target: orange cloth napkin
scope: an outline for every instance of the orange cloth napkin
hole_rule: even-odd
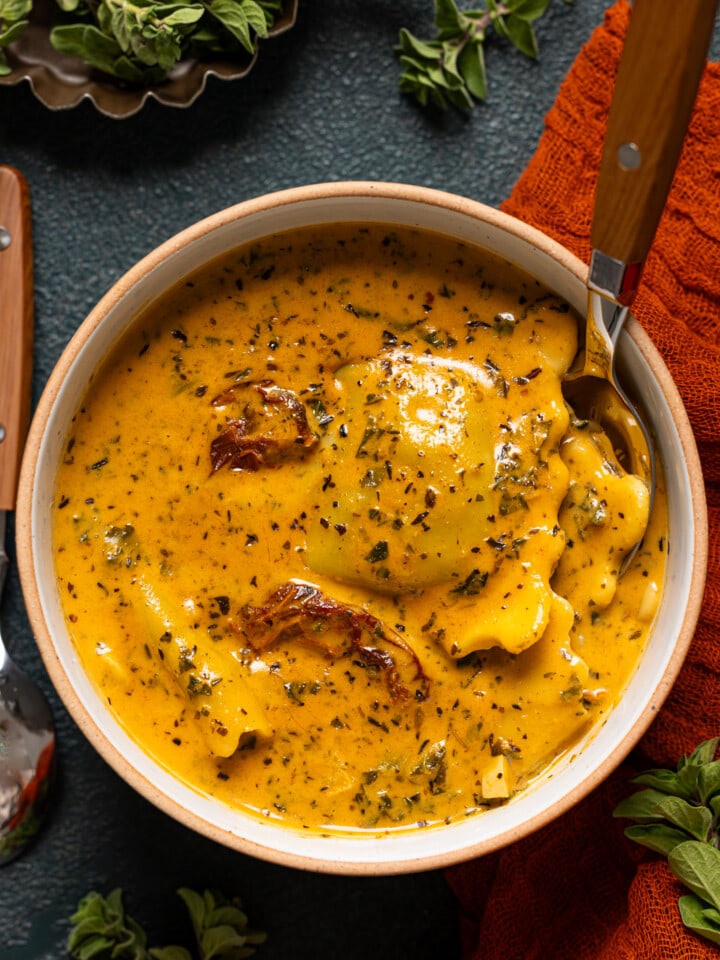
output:
[[[635,771],[652,766],[675,766],[680,758],[720,730],[720,64],[710,63],[706,68],[681,160],[633,310],[658,347],[678,385],[694,429],[705,474],[710,526],[709,570],[701,618],[685,664],[668,699],[634,755],[599,788],[565,816],[508,849],[446,871],[460,903],[464,957],[481,960],[663,960],[718,957],[717,949],[683,928],[676,902],[683,890],[661,858],[629,842],[622,833],[626,823],[612,818],[614,805],[635,789],[629,782]],[[631,9],[626,0],[619,0],[583,48],[560,90],[536,153],[504,206],[505,211],[541,229],[588,262],[592,202],[615,75]]]

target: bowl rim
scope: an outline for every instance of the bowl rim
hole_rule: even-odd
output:
[[[240,202],[203,219],[174,235],[142,258],[115,282],[82,322],[63,351],[44,388],[31,423],[21,469],[16,512],[17,563],[28,614],[47,673],[71,716],[101,756],[122,778],[158,808],[195,831],[237,851],[289,867],[338,874],[389,875],[435,869],[480,856],[519,840],[564,814],[603,781],[639,741],[669,693],[688,651],[702,604],[708,547],[707,513],[701,467],[693,432],[673,378],[646,332],[634,317],[630,317],[624,329],[654,376],[668,404],[678,435],[687,467],[691,511],[695,525],[688,600],[685,615],[662,678],[628,734],[567,793],[521,823],[463,846],[398,860],[340,860],[333,856],[333,836],[328,842],[327,856],[319,857],[283,850],[218,826],[189,810],[131,764],[115,743],[99,729],[87,705],[80,698],[64,668],[42,611],[41,593],[34,561],[36,541],[33,524],[34,487],[48,418],[68,373],[89,339],[111,310],[149,273],[170,256],[239,219],[305,201],[376,197],[389,200],[409,201],[458,213],[512,234],[554,260],[582,284],[586,283],[587,267],[580,259],[543,232],[501,211],[480,202],[432,188],[374,181],[340,181],[294,187]],[[385,836],[378,841],[392,846],[392,837]],[[360,222],[363,216],[352,216],[346,219]]]

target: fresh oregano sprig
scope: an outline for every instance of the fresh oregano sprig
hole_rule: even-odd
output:
[[[546,12],[550,0],[486,0],[482,8],[461,11],[452,0],[434,0],[436,37],[430,40],[419,39],[407,29],[401,29],[397,50],[402,71],[399,81],[400,89],[416,98],[423,107],[431,103],[443,108],[450,104],[462,109],[473,108],[475,100],[484,100],[487,95],[487,78],[483,45],[490,30],[507,40],[517,49],[530,58],[538,58],[538,46],[533,23]]]
[[[122,899],[122,891],[118,887],[105,898],[95,892],[89,893],[81,900],[75,913],[71,918],[72,928],[68,938],[67,949],[73,960],[193,960],[193,954],[183,946],[148,947],[146,932],[133,918],[126,914]],[[248,929],[248,919],[238,898],[228,900],[220,894],[206,890],[201,894],[186,887],[176,891],[186,906],[195,936],[198,960],[242,960],[253,955],[255,946],[265,941],[266,933]]]
[[[259,40],[267,38],[269,30],[282,10],[282,0],[56,0],[60,22],[50,30],[50,43],[60,53],[81,59],[95,69],[129,83],[145,85],[163,82],[180,60],[255,53]],[[0,0],[0,73],[9,74],[10,69],[2,48],[17,39],[27,25],[32,8],[32,0]]]
[[[0,75],[6,75],[11,72],[3,48],[17,39],[28,24],[28,18],[32,5],[32,0],[0,0]]]
[[[620,803],[614,811],[614,816],[632,820],[636,823],[625,830],[626,836],[645,847],[666,856],[671,870],[690,892],[679,899],[679,909],[684,924],[700,936],[720,945],[720,760],[715,760],[720,738],[714,738],[700,744],[692,754],[681,759],[676,770],[656,769],[645,771],[632,780],[645,788]]]
[[[229,901],[218,895],[206,890],[202,895],[188,888],[183,888],[177,891],[184,901],[190,915],[198,948],[200,960],[211,960],[216,957],[228,960],[238,960],[255,954],[253,947],[265,941],[267,936],[264,932],[248,930],[248,919],[242,908],[242,904],[239,898]],[[156,960],[174,960],[168,956],[162,956]]]
[[[66,55],[79,57],[98,70],[123,80],[138,84],[160,83],[166,79],[175,65],[184,59],[222,54],[254,53],[258,40],[267,38],[269,28],[282,8],[282,0],[119,0],[56,0],[62,10],[71,15],[71,21],[54,26],[49,35],[53,48]]]

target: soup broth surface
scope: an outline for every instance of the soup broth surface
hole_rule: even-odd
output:
[[[96,375],[71,425],[57,479],[54,519],[56,569],[68,625],[82,662],[118,720],[149,754],[193,788],[260,816],[319,831],[381,831],[448,822],[505,802],[603,719],[620,696],[643,650],[663,580],[667,521],[661,481],[650,518],[645,484],[624,472],[604,434],[576,418],[563,399],[561,381],[576,352],[578,318],[562,300],[508,263],[450,238],[394,226],[352,224],[283,233],[235,250],[201,270],[139,316]],[[624,577],[616,577],[624,555],[643,536],[642,546]]]

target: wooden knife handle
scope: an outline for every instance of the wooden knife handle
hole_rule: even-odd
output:
[[[591,236],[592,248],[624,263],[642,263],[647,255],[665,204],[689,123],[698,86],[705,66],[718,0],[635,0],[618,71],[597,187]],[[637,169],[624,169],[618,158],[618,149],[625,144],[636,144],[642,159]]]
[[[18,476],[30,415],[33,336],[33,270],[30,202],[27,184],[19,172],[8,166],[0,166],[0,437],[0,510],[14,510]]]

